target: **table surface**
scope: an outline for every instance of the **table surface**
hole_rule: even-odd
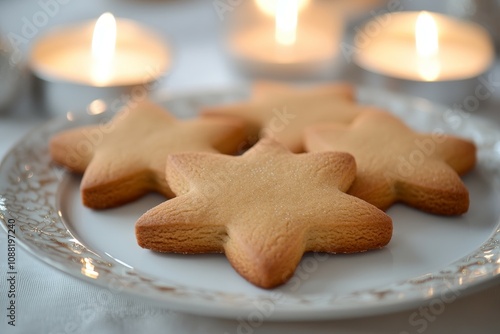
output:
[[[247,328],[241,320],[223,320],[179,313],[163,309],[84,283],[34,259],[22,249],[18,249],[16,261],[18,266],[17,316],[16,327],[8,326],[2,310],[0,320],[0,333],[134,333],[138,332],[195,333],[417,333],[498,333],[500,326],[500,281],[494,282],[487,287],[467,294],[447,305],[443,312],[438,315],[428,317],[426,323],[417,325],[411,321],[412,315],[421,313],[423,309],[413,309],[380,316],[332,321],[288,323],[280,322],[267,322],[252,328]],[[4,36],[22,35],[25,23],[31,20],[41,11],[49,13],[47,22],[39,27],[34,35],[18,43],[19,50],[26,55],[33,40],[47,29],[62,23],[93,18],[106,11],[112,11],[116,16],[132,18],[157,30],[174,51],[174,66],[167,79],[163,81],[160,90],[170,93],[201,90],[217,87],[228,87],[248,82],[249,78],[242,74],[229,63],[221,45],[220,30],[226,23],[216,15],[213,1],[87,1],[83,2],[58,0],[32,1],[24,0],[12,1],[0,0],[0,33]],[[46,121],[47,117],[42,114],[38,105],[33,99],[29,86],[26,82],[19,88],[19,95],[13,105],[0,116],[0,157],[4,156],[11,147],[35,126]],[[499,124],[500,88],[477,112]],[[0,309],[4,310],[7,306],[4,255],[0,252]],[[6,250],[6,237],[3,231],[0,235],[0,250]],[[493,79],[500,78],[500,69],[497,63],[491,74]],[[336,79],[347,79],[346,73],[336,75]]]

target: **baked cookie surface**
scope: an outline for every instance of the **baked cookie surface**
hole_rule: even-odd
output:
[[[338,151],[348,152],[354,156],[358,167],[357,176],[348,193],[364,200],[384,210],[388,209],[394,202],[402,202],[421,210],[436,214],[447,215],[457,215],[465,213],[469,206],[469,196],[468,191],[459,176],[474,168],[476,161],[476,149],[473,142],[437,131],[431,134],[418,133],[412,130],[399,119],[387,112],[370,112],[359,116],[349,127],[338,124],[320,125],[308,128],[305,135],[306,149],[311,152]]]
[[[227,116],[243,120],[247,125],[247,135],[249,144],[253,144],[260,138],[271,137],[282,143],[293,152],[299,153],[304,151],[303,140],[303,131],[305,127],[318,123],[331,122],[350,123],[367,107],[358,105],[354,100],[355,91],[351,85],[339,83],[331,84],[309,88],[296,88],[270,82],[257,82],[254,86],[251,100],[238,103],[204,108],[200,114],[204,118],[211,116]]]
[[[179,120],[162,108],[150,102],[143,102],[132,108],[122,109],[109,123],[73,129],[55,135],[50,141],[50,154],[54,161],[77,173],[83,173],[81,191],[84,205],[91,208],[100,209],[118,206],[134,200],[148,192],[155,191],[169,197],[174,196],[165,178],[166,157],[169,153],[188,151],[204,151],[230,153],[237,151],[244,139],[244,129],[242,124],[236,120],[222,119],[205,119]]]
[[[355,197],[344,193],[354,180],[356,169],[353,157],[349,154],[328,152],[318,153],[293,154],[281,144],[269,138],[260,140],[256,145],[241,156],[233,157],[210,153],[184,153],[169,155],[167,165],[167,179],[172,189],[177,196],[148,211],[137,221],[135,229],[138,243],[141,247],[161,252],[186,253],[225,253],[230,263],[241,276],[259,287],[271,288],[284,283],[293,275],[295,269],[305,252],[313,251],[335,253],[359,252],[382,247],[390,241],[392,234],[392,222],[389,216],[373,206]]]

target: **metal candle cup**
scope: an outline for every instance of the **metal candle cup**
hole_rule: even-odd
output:
[[[245,3],[245,8],[239,9],[233,16],[233,23],[228,32],[227,43],[227,48],[232,58],[239,68],[249,73],[267,76],[296,78],[301,77],[315,77],[336,70],[338,58],[338,50],[337,46],[340,41],[343,30],[342,21],[330,4],[316,4],[311,1],[299,0],[278,0],[270,1],[258,0]]]
[[[148,92],[155,87],[155,83],[170,67],[170,55],[168,49],[154,33],[132,21],[119,19],[114,26],[104,27],[102,32],[97,31],[96,21],[56,28],[39,39],[35,44],[31,52],[29,64],[34,77],[35,94],[39,97],[43,107],[49,114],[54,115],[84,108],[94,100],[101,100],[107,103],[112,103],[129,98],[145,98]],[[96,45],[96,39],[100,41],[100,45]],[[113,41],[113,31],[115,31],[115,38]],[[111,32],[105,30],[111,28]]]
[[[403,92],[408,92],[446,104],[452,104],[462,101],[468,94],[474,94],[474,90],[478,83],[479,76],[486,72],[493,62],[494,58],[493,44],[486,30],[474,23],[457,20],[440,14],[423,12],[399,12],[378,17],[360,29],[353,43],[357,49],[353,61],[362,69],[360,81],[365,84],[380,86]],[[371,33],[376,21],[378,25],[377,34]]]

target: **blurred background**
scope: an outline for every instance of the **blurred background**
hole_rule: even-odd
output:
[[[79,22],[97,19],[103,12],[111,12],[119,19],[130,19],[154,32],[168,50],[170,56],[167,68],[155,90],[170,93],[232,87],[247,84],[255,79],[263,78],[302,83],[341,80],[363,85],[370,85],[428,98],[452,106],[477,86],[477,77],[491,74],[492,81],[499,77],[497,58],[472,73],[472,78],[460,78],[452,85],[439,79],[427,85],[414,84],[416,80],[403,80],[383,69],[371,68],[355,58],[370,53],[362,42],[376,40],[389,25],[377,18],[391,12],[425,10],[445,14],[447,18],[457,18],[466,22],[478,22],[488,31],[490,42],[498,51],[498,15],[500,11],[499,1],[452,0],[447,1],[371,0],[317,0],[297,1],[296,45],[284,48],[292,51],[274,50],[277,16],[272,11],[277,1],[263,0],[220,0],[156,1],[111,0],[82,2],[69,0],[10,1],[0,0],[0,35],[2,39],[0,102],[5,117],[54,117],[54,109],[44,114],[41,110],[47,107],[33,97],[44,93],[34,89],[30,70],[33,66],[32,54],[35,45],[56,27],[69,27]],[[474,109],[491,110],[498,105],[498,93]],[[389,63],[396,53],[387,49],[378,57]],[[409,22],[401,27],[393,27],[403,35],[405,29],[412,29],[413,24]],[[51,99],[69,100],[68,96],[51,97]],[[458,33],[448,39],[461,38]],[[405,62],[402,55],[396,63]],[[464,62],[456,61],[461,68]],[[374,71],[383,75],[371,75]],[[75,105],[76,109],[86,107]]]

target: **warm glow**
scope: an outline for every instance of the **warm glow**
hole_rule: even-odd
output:
[[[114,17],[111,13],[108,12],[101,15],[96,22],[93,34],[92,43],[92,57],[93,61],[92,76],[96,84],[100,85],[104,85],[110,80],[112,68],[112,62],[114,57],[116,42],[116,21]]]
[[[87,110],[88,114],[95,115],[100,114],[106,111],[107,110],[107,106],[106,102],[100,99],[97,99],[93,101],[88,105]]]
[[[439,48],[438,35],[438,31],[436,23],[432,16],[427,12],[424,11],[419,14],[416,21],[415,28],[415,37],[417,53],[423,57],[431,57],[437,55]]]
[[[418,70],[421,77],[427,81],[435,81],[439,76],[441,68],[438,58],[439,48],[439,37],[437,24],[432,16],[427,12],[423,11],[418,15],[415,26],[415,42],[418,59]]]
[[[99,276],[99,273],[94,270],[95,267],[94,266],[92,263],[92,259],[90,258],[83,258],[81,261],[83,265],[81,271],[85,276],[95,279]]]
[[[277,43],[286,46],[295,44],[296,38],[297,24],[298,18],[299,4],[299,0],[277,0],[276,7],[276,18],[275,16],[276,23],[275,38]]]
[[[276,11],[277,4],[280,0],[256,0],[256,3],[259,9],[267,15],[272,16],[274,16]],[[298,7],[299,11],[306,7],[309,4],[310,0],[298,0]],[[294,3],[295,0],[293,0]]]

